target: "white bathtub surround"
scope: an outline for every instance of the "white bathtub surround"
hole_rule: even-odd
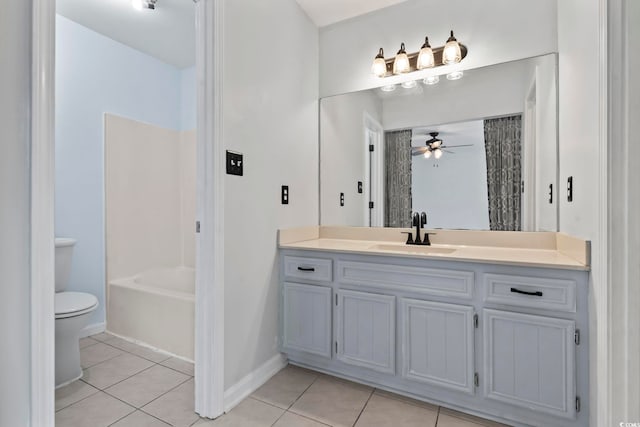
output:
[[[433,257],[442,260],[460,260],[506,264],[524,264],[542,267],[588,270],[590,265],[590,241],[573,237],[563,233],[547,232],[472,231],[450,230],[423,230],[434,234],[430,237],[432,246],[421,246],[405,245],[406,235],[401,233],[412,229],[353,227],[316,226],[279,230],[279,248],[296,249],[308,249],[337,252],[350,252],[364,254],[381,254],[390,256]]]
[[[108,306],[108,331],[114,334],[141,344],[164,351],[190,361],[194,360],[195,300],[195,270],[186,266],[169,269],[159,269],[151,270],[129,277],[109,281],[108,288],[109,301]]]

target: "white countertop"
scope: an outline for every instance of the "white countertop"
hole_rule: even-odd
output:
[[[567,269],[588,271],[590,268],[588,264],[579,260],[556,248],[538,247],[534,248],[520,247],[491,246],[452,244],[434,244],[430,246],[407,245],[401,242],[385,240],[366,240],[322,237],[318,232],[318,238],[308,238],[309,236],[300,236],[304,239],[297,241],[290,239],[280,239],[279,247],[285,249],[307,250],[370,255],[379,255],[399,257],[449,261],[462,261],[494,264]]]

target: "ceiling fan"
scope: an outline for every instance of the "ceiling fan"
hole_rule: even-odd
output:
[[[452,148],[472,146],[474,144],[469,144],[450,146],[443,145],[443,140],[438,138],[439,132],[430,132],[431,139],[430,139],[425,142],[425,146],[421,147],[412,147],[412,156],[424,155],[425,158],[430,158],[432,154],[438,160],[443,154],[445,152],[452,154],[455,153],[446,149],[448,148]]]

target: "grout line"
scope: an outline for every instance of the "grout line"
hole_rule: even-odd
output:
[[[362,414],[367,406],[370,400],[374,393],[375,389],[376,388],[373,388],[365,404],[358,415],[358,416],[353,424],[353,426],[355,426],[360,418]]]
[[[136,411],[136,409],[132,407],[135,410],[131,412],[120,418],[116,420],[112,423],[107,426],[111,426],[122,420],[130,415],[134,414]],[[127,405],[130,406],[131,408],[131,405]]]
[[[439,419],[440,414],[441,406],[438,406],[437,414],[436,418],[436,422],[434,426],[435,427],[439,426],[438,425]]]
[[[320,376],[316,374],[315,377],[308,387],[306,387],[304,391],[297,397],[291,405],[290,404],[286,410],[287,411],[294,406],[296,402],[302,398],[302,397],[317,380],[319,377]]]
[[[97,390],[96,392],[89,395],[77,401],[55,410],[55,414],[56,413],[72,406],[99,393],[99,392],[103,392],[100,389],[85,382],[86,386],[87,385]],[[81,379],[79,380],[83,382],[84,382]]]

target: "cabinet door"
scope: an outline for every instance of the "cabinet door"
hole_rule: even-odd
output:
[[[338,290],[337,325],[337,358],[345,363],[368,368],[381,372],[395,374],[395,296],[390,296],[370,293],[345,290]]]
[[[405,378],[471,394],[474,392],[474,344],[473,307],[432,302],[412,299],[401,299],[403,374]]]
[[[485,353],[486,391],[488,398],[565,418],[573,418],[575,414],[575,346],[574,340],[575,326],[574,321],[493,310],[484,310]]]
[[[284,350],[291,350],[302,351],[330,358],[331,354],[331,288],[320,286],[291,283],[285,282],[284,286],[283,311],[283,344]]]

